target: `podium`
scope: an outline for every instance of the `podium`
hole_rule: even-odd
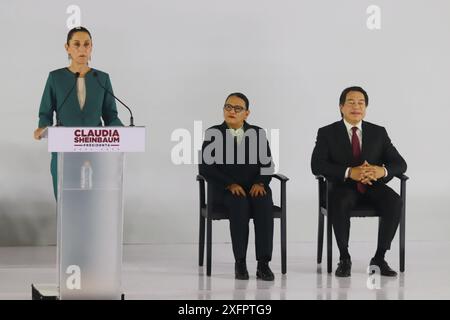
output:
[[[57,278],[56,285],[46,284],[32,285],[32,299],[100,299],[105,300],[124,299],[121,287],[124,197],[123,199],[124,163],[125,152],[145,152],[145,127],[49,127],[48,132],[48,152],[57,152],[58,189],[57,194]]]

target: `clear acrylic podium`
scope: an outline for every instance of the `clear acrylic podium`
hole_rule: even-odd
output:
[[[55,288],[57,299],[122,299],[121,277],[123,230],[123,213],[124,203],[123,194],[124,152],[145,152],[145,127],[117,127],[83,128],[53,127],[48,129],[48,152],[58,152],[57,233],[57,284]],[[33,298],[39,298],[40,291],[49,290],[50,285],[33,285],[32,292]]]

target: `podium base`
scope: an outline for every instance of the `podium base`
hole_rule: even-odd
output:
[[[53,284],[32,284],[31,287],[32,300],[59,300],[58,292],[58,288],[57,285]],[[121,300],[125,300],[125,295],[123,292],[121,295]]]
[[[54,284],[32,284],[31,287],[32,300],[57,300],[59,299],[58,294],[58,289],[56,285]]]

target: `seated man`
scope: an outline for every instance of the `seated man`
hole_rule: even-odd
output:
[[[348,248],[350,225],[350,211],[359,203],[363,202],[371,204],[376,208],[380,215],[377,249],[375,254],[369,263],[379,267],[381,275],[388,276],[397,276],[396,272],[390,268],[385,259],[385,252],[389,250],[401,217],[402,201],[399,195],[385,184],[396,175],[406,172],[407,165],[405,161],[393,145],[384,127],[363,121],[369,101],[367,93],[361,87],[351,87],[345,89],[342,93],[339,100],[341,115],[343,119],[319,129],[316,144],[312,155],[311,166],[313,174],[322,175],[335,181],[335,185],[329,196],[328,212],[332,223],[340,254],[340,260],[335,274],[339,277],[347,277],[351,275],[351,259]]]
[[[269,186],[274,169],[269,146],[264,130],[245,121],[250,113],[249,108],[249,102],[246,96],[241,93],[232,93],[227,98],[223,108],[224,122],[205,130],[205,140],[202,147],[202,157],[200,167],[200,172],[214,187],[214,205],[219,204],[227,208],[229,214],[230,228],[233,251],[235,259],[235,279],[248,280],[249,276],[246,265],[246,255],[248,243],[250,213],[254,219],[257,268],[256,278],[268,281],[274,281],[274,275],[268,265],[272,255],[273,241],[273,206],[271,190]]]

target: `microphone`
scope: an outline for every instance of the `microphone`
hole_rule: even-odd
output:
[[[80,74],[78,71],[76,74],[75,72],[75,81],[69,92],[66,95],[59,107],[57,107],[55,111],[56,111],[56,117],[57,121],[56,125],[57,127],[62,125],[62,124],[59,118],[59,112],[70,95],[75,87],[77,83],[77,79],[79,78]]]
[[[97,81],[98,84],[108,93],[113,97],[129,111],[130,115],[130,127],[134,127],[134,120],[132,112],[130,108],[118,98],[104,86],[101,83],[98,78],[98,74],[95,70],[93,73],[93,75]]]

